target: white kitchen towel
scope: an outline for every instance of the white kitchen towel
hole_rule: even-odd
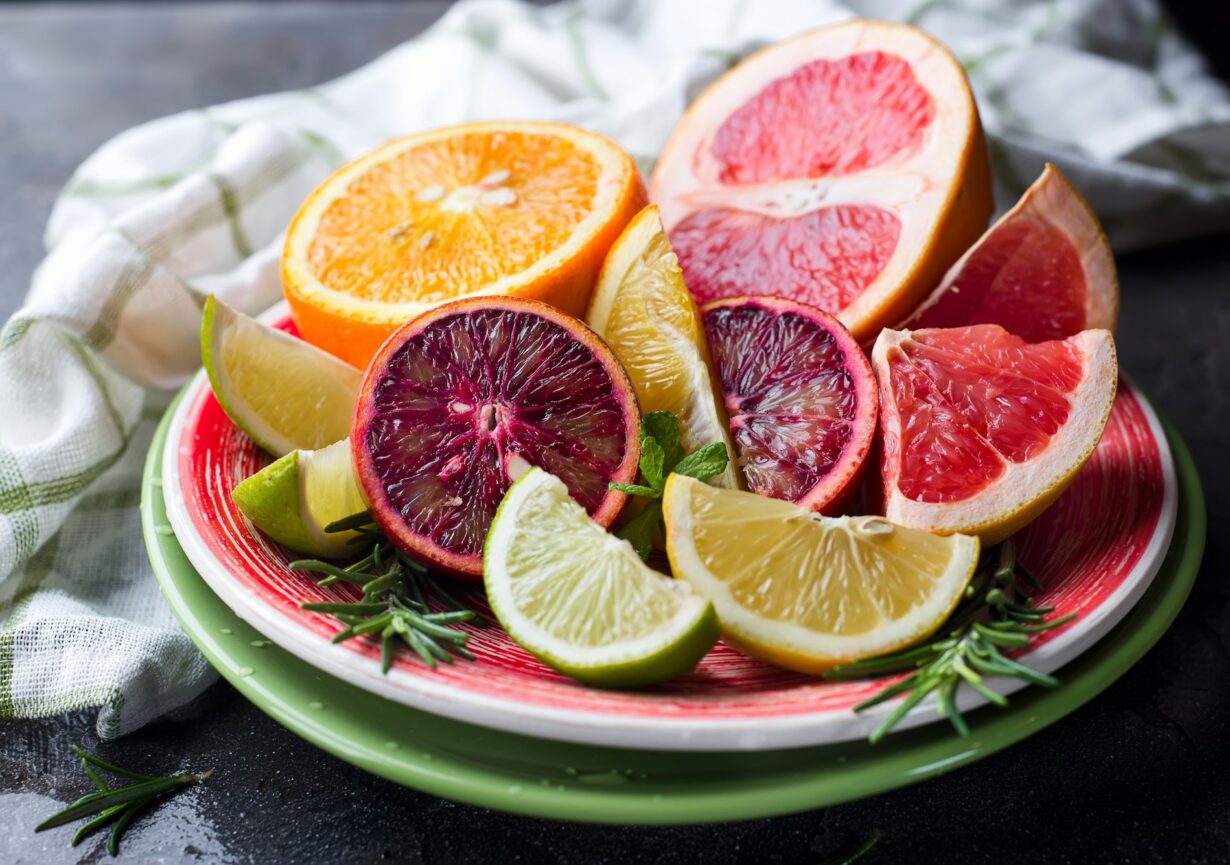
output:
[[[0,331],[0,668],[0,717],[32,717],[97,706],[99,735],[118,736],[191,699],[212,680],[213,672],[172,620],[145,559],[138,523],[139,470],[152,427],[168,397],[199,365],[197,338],[201,301],[213,292],[245,311],[258,312],[278,299],[279,235],[303,198],[332,168],[394,135],[473,118],[558,118],[598,129],[624,144],[646,170],[690,99],[727,67],[758,46],[855,14],[917,23],[946,42],[963,61],[977,93],[993,156],[1000,205],[1009,205],[1049,159],[1059,164],[1091,200],[1120,250],[1221,229],[1230,225],[1230,96],[1150,0],[848,0],[842,5],[824,0],[608,0],[541,8],[506,0],[463,0],[427,32],[351,74],[321,86],[182,113],[132,129],[106,144],[78,169],[56,204],[46,235],[47,252],[23,307]]]

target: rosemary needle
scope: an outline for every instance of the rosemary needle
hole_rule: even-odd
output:
[[[46,819],[35,828],[36,833],[54,828],[84,817],[92,817],[74,833],[70,842],[74,847],[90,834],[114,820],[107,847],[111,856],[117,856],[120,837],[133,820],[156,800],[188,787],[204,782],[212,776],[212,769],[204,773],[157,777],[134,772],[95,757],[77,746],[72,749],[81,759],[83,769],[98,789],[74,802],[66,808]],[[98,770],[136,782],[127,786],[111,787]]]
[[[969,735],[969,727],[956,705],[956,694],[964,683],[995,705],[1007,706],[1007,698],[986,686],[985,677],[1011,677],[1027,683],[1051,688],[1059,683],[1055,677],[1035,671],[1011,658],[1005,651],[1028,648],[1032,635],[1059,627],[1075,618],[1075,613],[1049,619],[1055,608],[1034,606],[1033,599],[1023,593],[1022,583],[1037,589],[1042,585],[1018,563],[1013,544],[1009,539],[986,553],[966,593],[966,597],[935,637],[922,645],[891,654],[842,665],[826,674],[826,678],[841,680],[865,679],[911,671],[905,678],[857,705],[854,711],[862,711],[904,693],[905,697],[868,737],[875,744],[930,693],[935,692],[937,710],[961,736]]]

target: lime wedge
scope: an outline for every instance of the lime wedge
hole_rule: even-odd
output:
[[[274,540],[295,551],[322,558],[341,558],[351,556],[360,550],[361,545],[347,542],[359,535],[353,531],[327,533],[323,530],[331,523],[365,510],[366,505],[354,481],[349,440],[344,440],[315,451],[295,449],[237,485],[232,492],[232,497],[239,509],[256,527]]]
[[[278,457],[298,449],[318,449],[347,436],[361,377],[360,371],[311,345],[242,314],[211,296],[204,306],[201,335],[202,358],[216,398],[231,420],[263,449]]]
[[[544,663],[585,683],[609,687],[637,687],[670,679],[691,669],[716,641],[719,626],[712,606],[689,587],[648,568],[629,543],[605,532],[570,498],[566,487],[556,476],[532,467],[508,490],[494,518],[484,546],[484,580],[491,607],[510,636]]]

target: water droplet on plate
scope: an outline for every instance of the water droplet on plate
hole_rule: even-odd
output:
[[[507,792],[514,795],[519,794],[523,792],[523,786],[515,784],[511,785],[507,788]]]
[[[386,749],[395,750],[399,748],[399,744],[394,741],[387,741],[383,744]]]
[[[151,477],[148,482],[150,486],[157,487],[162,487],[163,483],[161,477]]]
[[[174,534],[173,528],[169,525],[157,525],[154,530],[156,534],[163,536],[170,536]]]
[[[248,677],[254,674],[254,670],[250,667],[244,666],[237,669],[237,674],[242,677]]]
[[[325,707],[323,703],[319,701],[313,701],[308,704],[308,708],[315,710],[323,710]]]
[[[223,635],[229,635],[233,634],[233,630],[230,628],[224,628],[219,629],[219,633]]]

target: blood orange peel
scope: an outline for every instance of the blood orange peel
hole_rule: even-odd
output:
[[[1118,313],[1119,291],[1111,246],[1093,210],[1058,168],[1048,163],[1040,176],[1012,209],[1005,213],[947,273],[940,284],[900,329],[943,328],[979,324],[997,324],[1030,342],[1066,338],[1088,328],[1114,329]]]
[[[881,327],[904,318],[984,229],[992,211],[989,161],[973,97],[958,60],[925,33],[909,26],[857,20],[819,29],[761,50],[724,75],[695,102],[676,129],[655,168],[649,196],[659,207],[688,285],[701,303],[730,296],[772,294],[806,302],[838,315],[860,341],[873,339]]]
[[[626,493],[608,489],[609,482],[631,483],[636,477],[639,453],[639,413],[632,385],[611,350],[580,321],[542,302],[515,298],[481,298],[460,300],[429,310],[398,330],[379,350],[363,378],[350,437],[358,483],[381,530],[402,550],[446,571],[473,577],[481,576],[483,540],[506,490],[531,466],[539,466],[565,483],[571,496],[602,526],[610,525],[626,502]]]
[[[1030,344],[994,324],[961,328],[908,331],[884,330],[874,346],[872,360],[880,386],[882,442],[881,470],[886,518],[895,523],[936,532],[976,534],[989,546],[1009,536],[1037,517],[1068,485],[1095,450],[1109,418],[1117,385],[1118,371],[1113,337],[1107,330],[1087,330],[1063,340]]]
[[[807,509],[828,514],[838,514],[856,490],[875,438],[877,411],[876,382],[869,363],[853,337],[834,317],[813,307],[783,298],[730,298],[708,304],[702,310],[710,348],[722,391],[738,462],[751,492],[791,501]]]
[[[303,338],[362,368],[395,328],[435,305],[471,295],[511,295],[546,301],[575,315],[582,315],[606,251],[631,217],[645,204],[645,192],[632,158],[609,138],[563,123],[497,121],[450,126],[396,139],[340,168],[307,198],[289,227],[282,257],[283,289]]]

